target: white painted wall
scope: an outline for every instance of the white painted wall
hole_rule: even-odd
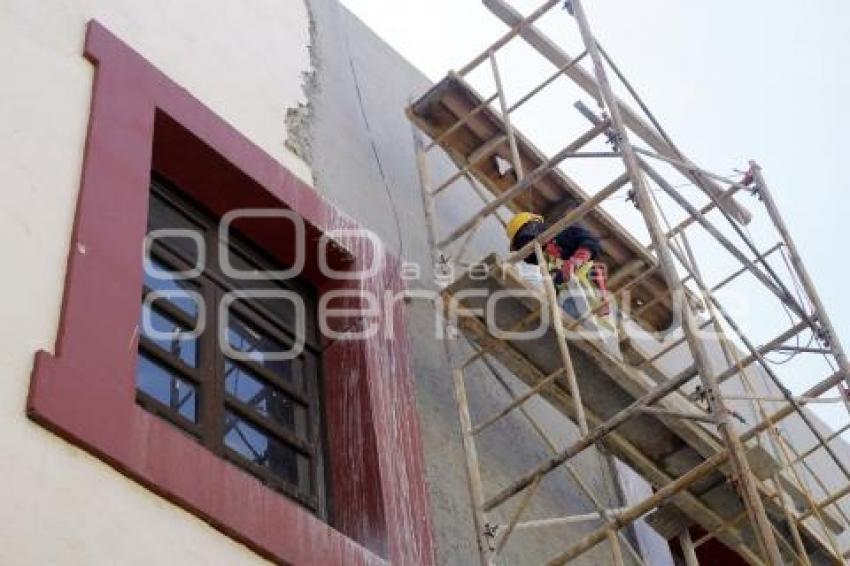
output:
[[[54,348],[66,258],[79,181],[94,69],[82,56],[86,21],[95,18],[306,182],[311,178],[309,167],[284,147],[286,110],[304,99],[301,89],[302,73],[309,70],[307,10],[302,0],[253,0],[249,2],[193,0],[0,0],[0,222],[0,262],[4,276],[0,282],[0,457],[0,564],[229,564],[261,562],[254,553],[28,420],[24,411],[34,351]]]

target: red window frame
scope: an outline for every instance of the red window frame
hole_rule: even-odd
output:
[[[329,280],[319,272],[315,247],[322,234],[337,229],[358,229],[357,224],[338,211],[313,190],[97,22],[88,23],[84,54],[96,68],[83,169],[71,242],[55,353],[36,352],[26,412],[32,419],[111,464],[120,471],[276,562],[307,564],[434,564],[433,541],[408,342],[403,332],[324,344],[324,397],[333,520],[330,525],[234,465],[212,453],[166,421],[141,408],[135,401],[135,372],[139,297],[142,281],[142,251],[151,170],[163,174],[211,211],[220,215],[236,208],[281,207],[295,211],[307,223],[308,261],[303,275],[322,293],[355,285],[378,290],[403,291],[398,259],[388,254],[376,276],[361,282]],[[259,223],[244,235],[285,264],[291,257],[284,223]],[[329,252],[329,263],[338,270],[356,269],[371,260],[341,246]],[[397,307],[378,321],[399,330],[406,326],[403,310]]]

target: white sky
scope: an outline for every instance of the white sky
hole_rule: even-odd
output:
[[[796,0],[714,0],[707,2],[672,0],[585,0],[585,6],[599,42],[605,47],[682,150],[697,163],[723,175],[753,159],[759,161],[844,343],[850,344],[850,315],[843,292],[850,271],[844,261],[849,240],[844,229],[850,222],[850,197],[844,167],[849,158],[845,149],[850,120],[844,102],[850,92],[850,1],[824,0],[803,3]],[[507,28],[477,0],[342,0],[356,15],[435,82],[449,70],[459,68],[498,37]],[[550,155],[587,127],[570,106],[580,95],[564,86],[543,96],[546,111],[532,110],[518,119],[521,129]],[[519,96],[554,70],[531,51],[519,45],[503,54],[503,73],[515,82],[506,87]],[[540,22],[540,27],[574,56],[580,51],[578,32],[572,19],[558,8]],[[738,201],[759,215],[767,217],[753,197],[741,196]],[[543,0],[516,0],[511,3],[526,14]],[[469,78],[484,95],[492,93],[486,76],[478,80],[474,75]],[[805,386],[790,379],[792,388],[799,391]],[[599,181],[592,171],[584,178]],[[758,237],[761,233],[757,224],[751,228]],[[761,240],[765,248],[776,240]]]

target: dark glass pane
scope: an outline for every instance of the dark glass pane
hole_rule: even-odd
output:
[[[140,353],[138,357],[136,380],[137,388],[166,406],[178,411],[180,415],[193,423],[196,419],[196,411],[197,395],[196,388],[191,384],[175,375],[161,365],[155,362],[144,354]]]
[[[289,446],[270,436],[242,420],[231,412],[226,412],[224,420],[224,441],[227,447],[233,450],[249,461],[270,470],[274,475],[290,484],[298,487],[304,492],[310,492],[309,460]]]
[[[158,261],[151,259],[151,262],[157,271],[155,277],[145,269],[144,272],[144,284],[149,288],[156,291],[168,292],[169,294],[167,299],[190,316],[195,317],[198,312],[198,306],[193,298],[184,291],[194,290],[194,286],[186,280],[178,280],[167,276],[168,272],[173,271],[170,267]]]
[[[228,393],[254,409],[262,415],[271,419],[288,430],[307,440],[307,411],[304,406],[288,397],[280,391],[264,382],[258,377],[233,362],[227,361],[225,365],[225,388]]]
[[[308,294],[306,286],[301,285],[292,280],[283,281],[272,279],[238,279],[228,278],[227,280],[234,288],[247,291],[286,291],[298,293],[303,308],[305,320],[297,320],[295,306],[291,298],[257,298],[245,299],[245,302],[260,306],[273,316],[277,322],[285,327],[291,334],[305,336],[311,340],[315,333],[315,316],[314,307],[315,299]],[[256,263],[246,258],[239,252],[230,247],[229,252],[231,266],[245,275],[265,273],[269,271],[278,271],[282,269],[278,266],[261,267]]]
[[[140,321],[140,328],[142,333],[156,343],[159,347],[177,357],[189,366],[197,367],[197,338],[185,338],[191,331],[155,308],[146,308],[143,303],[142,310],[142,317]],[[148,313],[150,327],[145,327],[145,312]],[[171,334],[169,338],[163,336],[163,334]],[[158,302],[166,299],[160,299]]]
[[[289,346],[263,334],[254,327],[231,312],[229,319],[228,338],[229,343],[233,349],[247,353],[246,357],[272,371],[293,386],[301,387],[302,383],[301,374],[302,363],[298,359],[284,360],[269,359],[270,355],[278,355],[290,350]]]
[[[198,241],[189,237],[157,237],[156,241],[188,260],[190,264],[195,265],[198,255],[198,244],[203,241],[204,229],[191,220],[170,204],[155,194],[151,193],[149,203],[148,228],[149,233],[154,230],[171,229],[189,230],[199,235]]]

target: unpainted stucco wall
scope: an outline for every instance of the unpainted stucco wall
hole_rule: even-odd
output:
[[[422,278],[408,283],[411,289],[434,290],[411,127],[403,113],[407,103],[430,87],[427,79],[335,0],[309,0],[314,23],[313,55],[316,75],[310,87],[310,115],[298,137],[311,154],[315,185],[328,199],[367,228],[376,232],[389,249],[422,268]],[[454,391],[443,345],[435,336],[434,306],[424,300],[414,299],[408,307],[418,402],[438,557],[440,564],[475,564],[478,560]],[[484,468],[485,485],[490,494],[547,456],[547,450],[523,416],[512,415],[479,437],[479,449]],[[587,523],[548,531],[518,533],[505,550],[504,564],[538,564],[598,525]],[[531,519],[590,512],[593,508],[562,473],[546,479],[527,516]],[[618,496],[609,462],[595,450],[586,451],[573,462],[605,506],[618,506]],[[508,402],[508,397],[485,368],[475,368],[467,378],[474,419],[482,419]],[[482,205],[475,193],[461,183],[437,203],[437,222],[444,235]],[[559,446],[578,438],[575,426],[542,402],[529,405]],[[491,249],[503,250],[507,243],[500,225],[490,220],[474,240],[469,257],[475,259]],[[600,545],[576,562],[580,564],[610,563],[607,545]],[[431,162],[435,179],[448,177],[455,169],[444,156],[435,154]],[[506,515],[493,515],[494,522],[507,523]]]
[[[262,562],[254,553],[27,419],[24,409],[34,351],[54,348],[68,246],[75,207],[89,112],[93,67],[82,56],[86,22],[94,17],[301,178],[310,179],[309,167],[286,148],[285,112],[305,99],[301,89],[302,73],[309,70],[307,10],[303,2],[268,0],[246,2],[94,0],[52,1],[4,0],[0,4],[0,125],[0,176],[4,184],[0,196],[0,247],[4,272],[0,302],[0,455],[3,482],[0,491],[0,563],[7,565],[58,564],[238,564]]]

